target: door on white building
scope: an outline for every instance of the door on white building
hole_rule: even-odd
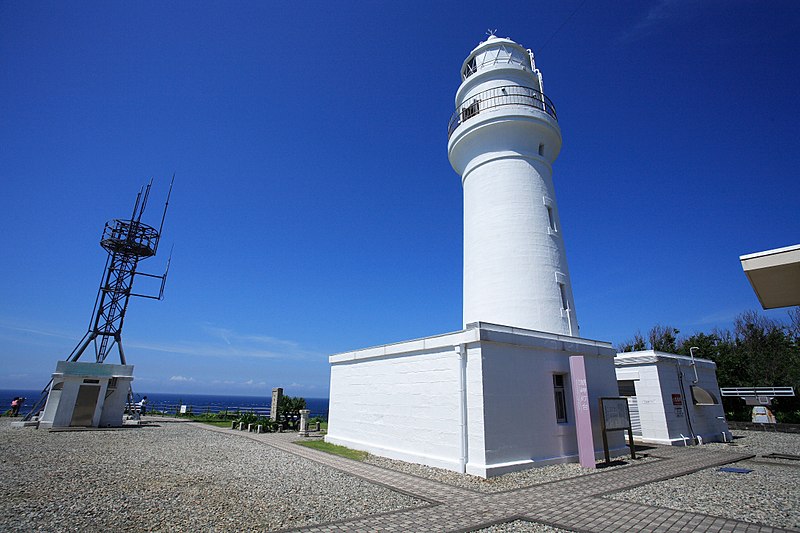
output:
[[[81,385],[77,397],[70,424],[70,426],[78,426],[87,427],[91,426],[99,397],[100,385]]]
[[[620,396],[626,397],[628,402],[629,410],[631,421],[632,432],[634,436],[642,436],[642,430],[635,387],[635,380],[620,380],[618,383],[619,392]]]

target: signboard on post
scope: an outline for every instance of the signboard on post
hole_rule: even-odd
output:
[[[610,459],[607,435],[608,431],[628,431],[628,438],[632,459],[636,458],[628,403],[627,398],[621,397],[605,397],[599,399],[605,460],[606,464],[610,463]]]
[[[602,409],[604,427],[606,431],[621,430],[627,430],[630,426],[630,421],[628,405],[626,398],[603,398]]]
[[[583,356],[570,356],[569,361],[573,400],[573,405],[576,423],[576,430],[580,465],[584,468],[596,469],[594,450],[594,446],[587,380]]]

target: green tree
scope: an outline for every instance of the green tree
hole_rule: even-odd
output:
[[[753,311],[742,313],[735,321],[734,328],[737,355],[741,358],[745,386],[793,386],[796,392],[800,392],[800,348],[794,335],[793,323],[787,325],[759,314]],[[800,398],[796,397],[775,399],[776,415],[780,421],[791,422],[800,421]],[[790,313],[790,321],[797,317]]]
[[[299,413],[299,410],[306,408],[306,401],[303,397],[299,397],[281,396],[279,404],[279,411],[281,414],[288,413]]]
[[[639,330],[632,338],[622,342],[617,348],[617,352],[629,352],[645,350],[647,349],[646,343]]]
[[[734,323],[734,332],[737,352],[743,361],[743,377],[746,381],[744,386],[773,386],[798,384],[798,354],[797,347],[787,332],[788,328],[775,320],[766,317],[754,311],[748,311],[738,316]]]
[[[690,355],[690,348],[697,347],[695,354],[698,357],[709,359],[717,361],[720,342],[720,337],[716,331],[710,334],[700,333],[696,333],[688,337],[682,338],[678,341],[675,353],[688,356]]]
[[[676,353],[682,355],[690,356],[690,347],[696,347],[695,356],[715,362],[717,366],[717,378],[720,387],[731,387],[739,385],[738,381],[741,374],[741,363],[735,351],[735,341],[730,331],[715,329],[710,334],[696,333],[679,341]]]
[[[306,402],[304,398],[300,397],[296,397],[282,396],[279,403],[279,420],[284,423],[289,427],[296,429],[299,425],[300,409],[306,409]]]
[[[670,326],[666,326],[656,325],[651,329],[648,337],[651,349],[653,350],[671,353],[676,353],[677,349],[677,337],[679,330]]]
[[[800,307],[796,307],[789,310],[788,314],[789,316],[789,322],[788,331],[791,338],[796,347],[800,344]]]
[[[720,387],[756,387],[793,386],[798,396],[776,399],[774,406],[779,421],[790,422],[800,422],[800,307],[789,311],[787,322],[772,319],[753,311],[744,312],[735,318],[733,331],[726,329],[715,329],[710,333],[699,333],[677,340],[678,330],[674,327],[657,325],[651,329],[648,337],[651,349],[661,351],[689,355],[691,346],[699,347],[694,356],[714,361],[717,366],[717,378]],[[726,404],[726,411],[739,411],[739,415],[749,417],[749,410],[741,400],[728,398]],[[644,349],[641,336],[638,332],[632,340],[625,341],[619,347],[620,352]]]

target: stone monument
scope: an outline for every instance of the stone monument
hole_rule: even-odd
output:
[[[272,397],[270,415],[270,419],[277,422],[279,419],[279,411],[280,407],[281,399],[283,395],[283,389],[279,387],[280,388],[273,388],[272,393]]]

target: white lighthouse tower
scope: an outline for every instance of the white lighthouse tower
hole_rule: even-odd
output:
[[[533,54],[512,40],[492,35],[469,53],[461,69],[462,82],[456,94],[456,111],[450,122],[448,152],[451,165],[462,177],[464,202],[463,324],[485,322],[572,336],[578,336],[578,326],[552,176],[552,165],[560,151],[562,140],[554,106],[543,93],[541,72],[535,66]]]
[[[456,96],[456,111],[449,124],[449,160],[462,179],[464,199],[464,328],[459,331],[350,351],[331,355],[329,424],[326,441],[379,455],[487,477],[541,465],[579,460],[589,468],[603,452],[603,434],[598,409],[600,399],[619,395],[613,361],[617,351],[608,343],[579,337],[552,176],[552,165],[561,148],[561,136],[554,107],[542,92],[542,80],[531,53],[511,40],[491,36],[471,51],[462,67],[462,81]],[[612,450],[624,447],[621,431],[606,435]]]

